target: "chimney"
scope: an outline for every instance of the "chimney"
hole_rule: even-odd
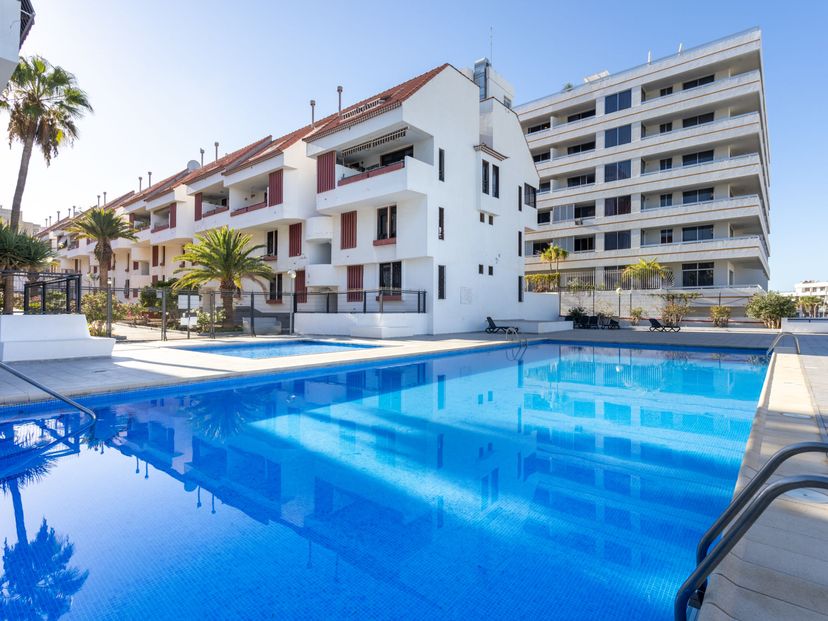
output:
[[[60,221],[61,217],[60,219],[60,210],[57,210],[57,221]]]
[[[77,209],[75,205],[73,205],[72,208],[72,216],[74,217],[77,213]]]
[[[311,99],[310,101],[311,113],[311,126],[315,128],[315,107],[316,103],[315,100]]]
[[[104,206],[106,206],[107,202],[107,192],[105,191],[103,192]]]
[[[201,148],[200,149],[200,163],[203,168],[204,163],[204,159],[205,149]]]
[[[340,84],[338,87],[337,85],[338,101],[338,111],[339,115],[341,115],[342,109],[342,96],[343,88]]]
[[[139,183],[139,192],[143,191],[142,190],[142,181],[143,177],[141,176],[138,177]]]
[[[52,223],[52,218],[50,215],[48,218],[48,223],[50,227]]]
[[[97,196],[97,206],[100,207],[100,200],[101,196],[99,193]]]
[[[215,153],[215,160],[217,161],[219,157],[218,152],[219,147],[219,143],[217,140],[215,143],[214,141]]]
[[[148,171],[148,188],[152,187],[151,186],[151,175],[152,175],[151,171]]]

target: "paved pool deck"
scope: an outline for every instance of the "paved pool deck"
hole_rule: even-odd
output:
[[[735,619],[755,621],[787,619],[828,621],[828,495],[812,492],[806,497],[787,497],[777,500],[728,556],[713,577],[699,617],[702,621],[717,621]],[[190,382],[231,376],[319,368],[346,363],[371,362],[508,344],[508,337],[476,333],[373,341],[357,339],[332,339],[384,346],[372,349],[254,360],[180,349],[184,346],[250,342],[262,343],[266,338],[237,337],[183,342],[117,344],[112,358],[15,363],[14,368],[69,396]],[[776,450],[789,443],[824,439],[818,417],[828,418],[828,336],[804,335],[800,337],[802,356],[793,354],[793,341],[788,336],[774,356],[756,414],[736,489],[741,489]],[[652,333],[646,330],[573,330],[532,337],[528,339],[601,344],[650,345],[767,349],[776,333],[758,329],[699,329],[670,333]],[[41,400],[47,397],[22,380],[0,371],[0,405]],[[790,459],[775,478],[794,474],[811,473],[828,474],[828,459],[820,453]]]

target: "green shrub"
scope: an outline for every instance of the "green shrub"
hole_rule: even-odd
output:
[[[796,316],[797,304],[793,298],[782,295],[776,292],[769,292],[767,293],[757,293],[751,298],[746,307],[746,313],[749,317],[760,319],[769,328],[778,329],[781,325],[781,318]]]
[[[90,325],[94,322],[106,322],[107,316],[107,300],[108,294],[104,291],[100,291],[93,293],[88,293],[82,298],[81,305],[81,310],[86,317],[87,321]],[[113,294],[112,299],[112,321],[122,320],[127,315],[127,305],[121,302]]]
[[[644,314],[644,309],[641,307],[635,307],[630,310],[630,319],[632,325],[638,325]]]
[[[211,318],[211,314],[200,309],[197,313],[196,325],[199,332],[210,332],[212,327],[216,326],[220,326],[226,317],[225,312],[223,308],[218,308],[214,314],[214,318]]]
[[[727,327],[728,325],[731,314],[731,307],[719,305],[710,306],[710,315],[715,327]]]

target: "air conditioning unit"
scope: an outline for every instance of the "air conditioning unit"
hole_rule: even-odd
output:
[[[583,219],[577,218],[574,221],[575,225],[583,225]]]

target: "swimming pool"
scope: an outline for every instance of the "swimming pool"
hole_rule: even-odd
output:
[[[179,349],[230,356],[258,359],[287,356],[317,354],[350,351],[378,347],[373,345],[344,343],[336,342],[298,339],[288,341],[234,344],[200,345],[202,346],[180,347]]]
[[[38,610],[64,612],[64,619],[288,619],[292,618],[453,619],[469,618],[670,619],[674,591],[691,569],[697,539],[730,499],[766,370],[764,359],[750,354],[546,344],[531,345],[517,361],[512,348],[278,376],[238,379],[88,398],[100,420],[79,440],[80,416],[51,404],[1,409],[0,445],[7,456],[20,444],[65,438],[6,481],[0,504],[0,537],[8,541],[1,583],[11,615],[39,587]],[[33,421],[13,421],[23,413]]]

